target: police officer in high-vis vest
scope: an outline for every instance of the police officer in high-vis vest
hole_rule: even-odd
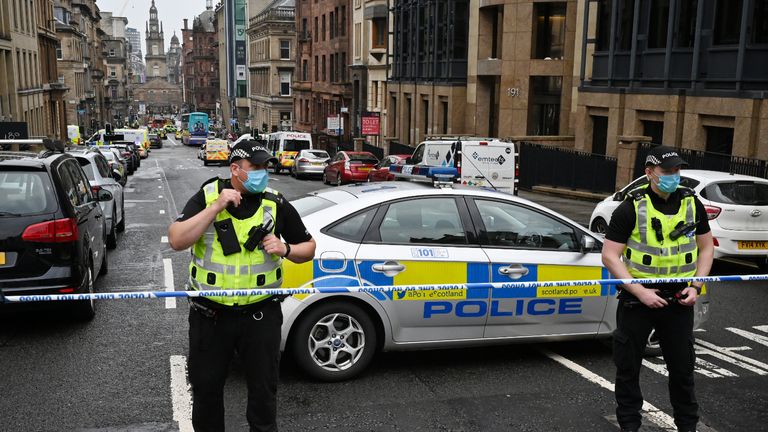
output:
[[[268,151],[253,141],[243,141],[232,149],[230,159],[230,179],[212,178],[188,201],[182,213],[169,229],[169,243],[175,251],[191,248],[191,261],[189,267],[189,288],[196,290],[230,290],[280,287],[283,277],[282,263],[285,258],[298,264],[312,260],[315,252],[315,244],[294,207],[278,192],[268,187],[267,165],[278,162]],[[278,380],[282,316],[280,302],[281,296],[250,296],[194,298],[190,300],[188,369],[193,398],[192,424],[196,432],[225,431],[223,390],[231,359],[235,353],[240,357],[248,387],[247,418],[251,431],[276,431],[276,393]]]
[[[645,171],[649,184],[629,192],[625,200],[613,213],[602,251],[603,263],[615,278],[651,278],[707,276],[712,266],[714,248],[706,211],[693,190],[680,185],[680,168],[687,164],[673,148],[659,146],[651,149],[645,161]],[[617,326],[613,335],[614,361],[617,368],[615,390],[617,419],[622,431],[637,431],[641,424],[642,395],[639,383],[639,377],[643,354],[650,333],[654,329],[658,337],[669,374],[669,390],[675,423],[679,431],[695,431],[698,420],[698,405],[694,391],[693,306],[701,293],[702,283],[688,284],[633,284],[620,287]]]

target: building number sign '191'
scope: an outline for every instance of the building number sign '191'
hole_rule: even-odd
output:
[[[519,88],[507,88],[506,90],[507,96],[512,97],[517,97],[519,96],[521,92]]]

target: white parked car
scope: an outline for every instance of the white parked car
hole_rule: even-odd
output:
[[[694,189],[705,207],[715,242],[715,258],[735,258],[756,262],[763,271],[768,270],[767,256],[768,252],[768,179],[714,171],[683,169],[681,173],[681,185]],[[648,180],[644,175],[598,204],[591,215],[589,227],[593,232],[605,233],[613,212],[625,198],[629,191],[647,184]]]

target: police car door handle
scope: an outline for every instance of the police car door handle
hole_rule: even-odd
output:
[[[386,276],[393,276],[405,270],[405,266],[395,261],[387,261],[383,263],[377,263],[372,265],[372,270],[375,272],[382,273]]]
[[[529,269],[526,267],[518,265],[509,265],[511,266],[499,268],[498,272],[502,275],[505,275],[511,278],[516,279],[525,276],[529,273]]]

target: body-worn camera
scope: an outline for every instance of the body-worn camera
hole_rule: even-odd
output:
[[[250,251],[254,251],[261,243],[266,236],[271,233],[274,223],[270,218],[264,223],[260,224],[251,228],[248,234],[248,238],[243,246],[246,250]]]

